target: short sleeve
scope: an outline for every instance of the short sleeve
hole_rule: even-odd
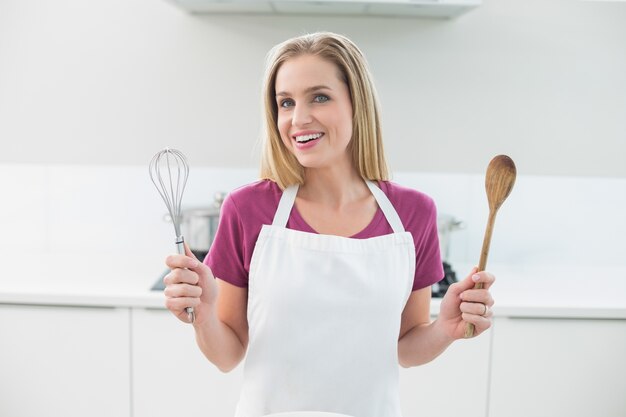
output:
[[[228,195],[223,202],[221,207],[219,224],[213,241],[208,254],[204,262],[211,270],[214,276],[231,284],[240,287],[247,287],[248,283],[248,273],[245,267],[245,242],[244,229],[239,211],[232,196]]]
[[[387,195],[398,213],[406,231],[412,234],[415,246],[416,267],[412,289],[413,291],[425,288],[440,281],[444,276],[443,265],[441,259],[437,223],[437,210],[434,200],[423,192],[391,182],[381,181],[381,187]]]
[[[429,198],[424,206],[423,217],[424,224],[419,234],[414,234],[416,253],[416,268],[414,281],[412,291],[427,287],[441,280],[444,276],[443,265],[441,259],[440,249],[437,225],[437,213],[435,204],[433,200]]]

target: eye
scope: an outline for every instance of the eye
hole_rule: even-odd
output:
[[[314,97],[314,101],[318,103],[324,103],[328,101],[329,101],[330,98],[328,96],[321,94],[319,94]]]
[[[279,106],[283,108],[285,108],[293,106],[293,100],[289,99],[284,99],[279,102]]]

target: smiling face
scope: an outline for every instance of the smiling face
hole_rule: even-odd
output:
[[[301,55],[285,61],[277,72],[275,83],[277,110],[277,125],[282,141],[289,151],[295,155],[301,165],[306,168],[322,168],[344,164],[352,164],[351,157],[347,149],[353,133],[352,124],[353,111],[349,89],[341,77],[339,68],[334,64],[315,55]]]

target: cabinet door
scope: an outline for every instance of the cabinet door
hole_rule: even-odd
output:
[[[36,417],[49,416],[77,417],[94,416],[130,416],[129,351],[129,310],[125,309],[0,305],[0,416]]]
[[[462,416],[467,417],[486,417],[491,329],[475,338],[456,341],[438,357],[429,363],[417,367],[400,370],[400,383],[402,408],[404,417],[417,417],[421,416],[436,417]]]
[[[242,380],[243,363],[230,373],[223,373],[205,358],[196,344],[193,328],[177,319],[168,310],[134,309],[132,315],[133,408],[135,417],[208,416],[222,416],[226,417],[234,415]]]
[[[494,328],[493,357],[489,417],[538,417],[551,416],[586,417],[591,416],[626,417],[626,320],[533,319],[523,318],[497,318]]]

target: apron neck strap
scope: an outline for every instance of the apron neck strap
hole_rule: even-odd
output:
[[[296,184],[288,187],[284,190],[282,195],[272,223],[273,226],[286,227],[288,219],[295,201],[296,195],[300,185]]]
[[[395,209],[383,191],[379,188],[370,180],[366,180],[365,182],[373,195],[386,218],[395,233],[400,233],[405,231],[401,221]],[[283,192],[272,223],[273,226],[286,227],[290,213],[294,204],[299,185],[295,184],[286,188]]]
[[[390,225],[395,233],[401,233],[406,231],[403,225],[397,212],[383,191],[370,180],[366,180],[366,183],[376,200],[387,220]]]

